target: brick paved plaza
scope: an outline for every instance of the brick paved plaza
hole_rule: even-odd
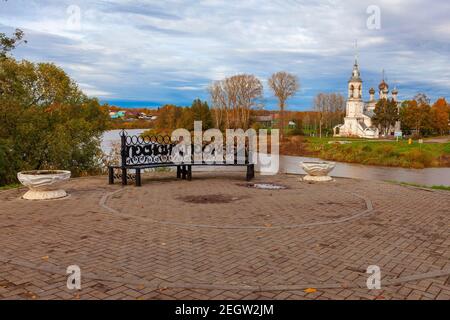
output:
[[[265,190],[254,188],[245,181],[242,173],[195,173],[192,182],[176,180],[173,173],[153,173],[143,178],[143,187],[108,185],[106,177],[72,179],[64,185],[70,196],[62,200],[33,202],[20,199],[25,189],[0,192],[0,298],[5,299],[443,299],[450,300],[450,193],[446,191],[433,191],[381,182],[344,179],[324,184],[311,184],[299,181],[299,176],[257,176],[253,183],[274,183],[287,188],[279,190]],[[74,292],[66,288],[66,268],[71,265],[80,265],[82,289]],[[368,265],[379,265],[382,275],[382,290],[367,290]]]

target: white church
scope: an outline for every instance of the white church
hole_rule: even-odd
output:
[[[374,88],[369,89],[370,100],[366,102],[363,101],[362,92],[362,86],[363,82],[361,78],[360,72],[357,59],[355,59],[355,63],[353,68],[352,75],[348,83],[348,99],[346,105],[346,115],[344,119],[344,124],[339,125],[334,128],[334,136],[339,137],[355,137],[377,139],[380,135],[379,129],[372,124],[372,119],[377,101],[375,98],[375,92]],[[395,87],[389,98],[389,85],[385,82],[383,74],[383,79],[379,86],[379,99],[387,99],[391,98],[398,103],[398,91]],[[395,131],[400,131],[400,124],[399,122],[389,130],[392,135]]]

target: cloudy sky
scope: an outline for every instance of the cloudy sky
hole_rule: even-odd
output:
[[[345,94],[355,54],[354,42],[357,38],[365,98],[370,87],[376,87],[380,81],[383,68],[391,86],[397,85],[402,99],[411,98],[416,92],[424,92],[434,99],[441,96],[450,97],[450,21],[448,17],[450,1],[446,0],[327,0],[320,1],[306,0],[129,0],[94,1],[90,0],[7,0],[0,0],[0,32],[10,33],[17,26],[25,31],[28,42],[16,50],[15,56],[34,61],[51,61],[64,68],[79,84],[85,93],[115,104],[126,106],[143,106],[170,103],[189,105],[194,98],[208,99],[207,87],[212,81],[240,73],[253,73],[265,83],[271,73],[282,70],[297,74],[301,83],[301,90],[289,103],[291,109],[310,109],[315,95],[320,92],[338,92]],[[267,87],[265,97],[268,110],[276,105]],[[380,13],[379,28],[377,24],[377,7]]]

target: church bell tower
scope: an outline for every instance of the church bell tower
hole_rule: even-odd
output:
[[[358,63],[356,58],[353,68],[352,75],[348,83],[348,90],[347,113],[347,117],[356,117],[363,113],[364,104],[362,98],[362,87],[363,81],[362,81]]]

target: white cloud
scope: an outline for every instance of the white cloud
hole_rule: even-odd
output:
[[[83,83],[78,83],[79,88],[87,95],[91,97],[99,97],[97,96],[105,97],[111,97],[112,95],[112,93],[106,91],[100,90],[94,86],[89,84]]]

